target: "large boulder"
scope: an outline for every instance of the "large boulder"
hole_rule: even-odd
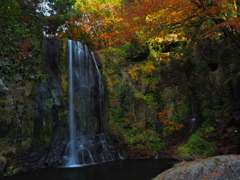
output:
[[[224,155],[222,156],[218,156],[205,159],[202,159],[190,162],[180,162],[182,163],[177,164],[172,168],[166,171],[165,171],[153,179],[151,180],[228,180],[235,180],[240,179],[240,155]]]

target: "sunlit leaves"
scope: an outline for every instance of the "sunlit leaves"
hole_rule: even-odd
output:
[[[188,37],[190,31],[197,33],[198,30],[200,35],[205,32],[217,24],[216,19],[221,19],[227,22],[230,15],[235,13],[232,13],[233,2],[226,0],[208,1],[186,0],[177,0],[173,1],[169,0],[163,0],[159,1],[155,0],[141,0],[136,2],[130,3],[125,6],[122,6],[119,15],[122,19],[121,27],[119,25],[119,32],[125,35],[126,39],[133,38],[140,38],[141,40],[145,40],[149,38],[160,37],[164,38],[168,34],[172,33],[177,34],[181,34],[185,33]],[[210,20],[213,24],[209,23],[207,29],[202,28],[202,24],[207,24],[204,22],[210,22]]]
[[[134,66],[134,67],[128,70],[128,72],[130,76],[133,80],[138,80],[138,79],[140,76],[140,69],[138,67]]]
[[[85,0],[77,0],[75,6],[76,9],[81,12],[79,16],[72,17],[71,21],[68,22],[68,31],[63,35],[76,40],[86,40],[89,45],[93,44],[96,49],[100,49],[116,43],[124,43],[133,39],[139,39],[142,41],[146,41],[159,37],[164,38],[168,36],[168,34],[176,34],[180,36],[184,35],[188,38],[197,37],[206,32],[218,24],[223,23],[222,26],[230,26],[236,29],[237,27],[236,21],[231,20],[232,17],[236,16],[236,3],[229,0],[208,0],[204,1],[192,0],[148,0],[130,1],[113,0],[109,1],[103,0],[93,0],[89,1]],[[229,21],[228,25],[222,22],[218,22],[219,19],[225,22]]]
[[[137,65],[134,66],[128,70],[128,73],[133,80],[136,81],[142,80],[144,84],[149,87],[150,90],[156,90],[156,86],[159,80],[158,78],[156,82],[155,83],[155,78],[154,76],[156,73],[157,68],[156,67],[153,61],[148,60],[143,62],[142,62]]]
[[[78,16],[72,16],[71,20],[67,24],[67,30],[61,37],[67,36],[67,37],[72,39],[81,41],[89,45],[93,49],[100,49],[108,46],[115,43],[117,38],[118,32],[114,27],[114,23],[120,21],[119,17],[116,17],[117,10],[117,6],[119,6],[121,1],[119,0],[106,1],[104,0],[93,0],[89,1],[85,0],[77,0],[75,6],[76,10],[80,12]]]
[[[200,36],[202,38],[214,38],[219,35],[219,30],[221,30],[221,28],[230,27],[234,29],[236,31],[234,32],[240,33],[240,18],[236,17],[236,18],[231,19],[225,22],[218,24],[217,25],[213,27],[205,33]]]

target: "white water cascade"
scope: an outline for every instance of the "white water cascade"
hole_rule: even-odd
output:
[[[69,118],[70,130],[69,128],[70,134],[70,141],[69,145],[70,150],[69,155],[70,158],[68,163],[69,165],[73,165],[77,164],[77,158],[75,157],[76,153],[75,141],[76,137],[76,128],[75,124],[74,109],[74,105],[73,82],[73,64],[72,55],[70,55],[69,58]],[[68,48],[69,54],[72,54],[72,43],[68,43]]]
[[[109,148],[107,138],[104,133],[103,122],[103,109],[105,97],[105,92],[102,79],[98,65],[97,59],[96,59],[94,54],[82,43],[75,41],[69,40],[68,43],[69,76],[69,142],[66,148],[65,157],[67,167],[72,167],[98,163],[113,160],[115,159],[117,152],[113,152],[113,150]]]
[[[194,106],[193,108],[194,104],[193,106],[193,99],[191,95],[191,110],[192,118],[190,123],[191,125],[190,133],[191,132],[195,131],[194,130],[195,122],[196,120],[194,110]]]

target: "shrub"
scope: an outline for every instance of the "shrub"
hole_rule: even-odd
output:
[[[181,147],[178,148],[179,153],[182,158],[193,158],[195,157],[200,158],[198,157],[205,158],[213,155],[214,151],[215,144],[213,143],[207,142],[202,139],[202,133],[199,131],[198,131],[194,134],[192,134],[189,140],[189,142]]]
[[[161,150],[164,146],[165,143],[161,141],[161,140],[158,133],[156,131],[149,129],[144,130],[143,128],[139,128],[137,129],[133,128],[134,131],[128,131],[128,136],[127,136],[132,143],[137,143],[139,148],[143,148],[148,150],[157,152]],[[129,134],[132,133],[131,135]]]

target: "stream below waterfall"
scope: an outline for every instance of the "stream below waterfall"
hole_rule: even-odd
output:
[[[155,177],[162,172],[172,167],[175,161],[171,159],[149,159],[147,160],[120,160],[99,164],[89,166],[70,168],[49,168],[41,169],[19,175],[15,176],[9,177],[4,178],[4,180],[150,180]]]

